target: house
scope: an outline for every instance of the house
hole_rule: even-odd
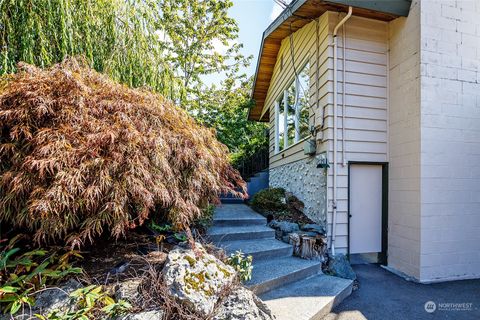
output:
[[[294,0],[264,32],[252,96],[256,103],[249,113],[249,120],[270,122],[270,185],[287,189],[304,201],[306,213],[317,222],[327,225],[330,250],[335,254],[343,253],[383,262],[392,270],[423,283],[480,277],[480,1],[458,0],[439,1],[413,0],[356,1],[352,0]]]

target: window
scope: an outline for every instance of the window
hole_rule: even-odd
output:
[[[309,121],[309,105],[310,99],[309,92],[310,84],[309,63],[307,63],[304,68],[300,71],[299,76],[297,81],[298,83],[298,100],[297,105],[299,126],[298,127],[299,138],[302,139],[306,137],[310,134]]]
[[[295,103],[296,99],[296,85],[294,81],[286,90],[287,116],[287,135],[288,139],[285,148],[297,142],[296,138],[296,131],[295,133],[296,128],[295,123],[296,123],[295,119],[296,115],[296,107]]]
[[[284,133],[285,131],[285,119],[284,106],[284,102],[283,95],[276,103],[276,123],[277,123],[276,127],[277,131],[276,136],[276,152],[283,150],[285,145],[284,139],[285,135]]]
[[[277,153],[305,138],[310,134],[309,123],[309,90],[310,86],[309,63],[307,63],[301,70],[296,78],[278,98],[275,104],[275,152]]]

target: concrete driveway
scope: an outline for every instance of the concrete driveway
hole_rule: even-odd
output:
[[[480,280],[468,280],[431,284],[420,284],[407,281],[400,277],[393,274],[377,265],[368,264],[354,266],[361,287],[355,291],[329,314],[323,320],[362,320],[366,319],[395,320],[431,319],[480,320]],[[430,311],[435,308],[433,312],[426,312],[425,304],[430,301],[436,304],[430,304]]]

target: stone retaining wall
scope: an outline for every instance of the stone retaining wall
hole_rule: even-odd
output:
[[[327,178],[325,170],[316,167],[317,161],[311,158],[291,163],[270,169],[270,187],[280,187],[285,189],[286,191],[291,192],[305,204],[305,214],[315,222],[321,225],[326,226],[327,219],[326,214],[327,210],[326,203],[326,192]]]

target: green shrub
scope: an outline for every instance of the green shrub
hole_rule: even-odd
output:
[[[209,204],[208,206],[204,208],[202,213],[203,213],[201,218],[196,221],[195,224],[202,232],[206,232],[207,229],[212,226],[215,207],[214,205]]]
[[[240,280],[243,282],[250,280],[252,275],[253,265],[252,267],[253,257],[250,255],[246,257],[245,256],[241,251],[237,251],[229,256],[226,262],[230,265],[237,271]]]
[[[48,285],[55,284],[62,279],[69,275],[81,273],[82,269],[73,267],[70,262],[73,258],[81,258],[80,254],[76,251],[68,251],[63,254],[55,251],[48,251],[41,249],[24,250],[17,246],[17,241],[21,238],[18,236],[11,240],[8,244],[0,247],[0,307],[4,313],[8,312],[13,315],[26,305],[31,306],[34,304],[33,293],[38,290],[44,288]]]
[[[18,73],[7,77],[0,84],[0,203],[0,220],[19,228],[26,228],[32,231],[36,242],[56,241],[79,245],[87,240],[91,242],[105,231],[117,238],[124,235],[126,231],[142,224],[155,213],[170,221],[177,230],[188,229],[190,224],[202,215],[201,209],[209,203],[215,203],[220,193],[232,193],[240,197],[245,195],[245,184],[236,170],[230,166],[227,148],[216,140],[214,131],[201,126],[183,110],[160,96],[145,90],[127,88],[88,68],[85,63],[71,59],[45,70],[24,64]]]
[[[133,307],[130,303],[124,300],[119,300],[117,302],[104,291],[102,290],[102,286],[92,285],[80,288],[69,294],[74,303],[69,310],[63,311],[54,311],[47,315],[36,315],[37,318],[41,320],[72,320],[95,319],[113,319],[120,315],[127,313]]]
[[[251,201],[251,206],[256,210],[262,212],[276,212],[285,211],[289,209],[285,195],[285,190],[282,188],[267,188],[256,193],[253,197]]]

